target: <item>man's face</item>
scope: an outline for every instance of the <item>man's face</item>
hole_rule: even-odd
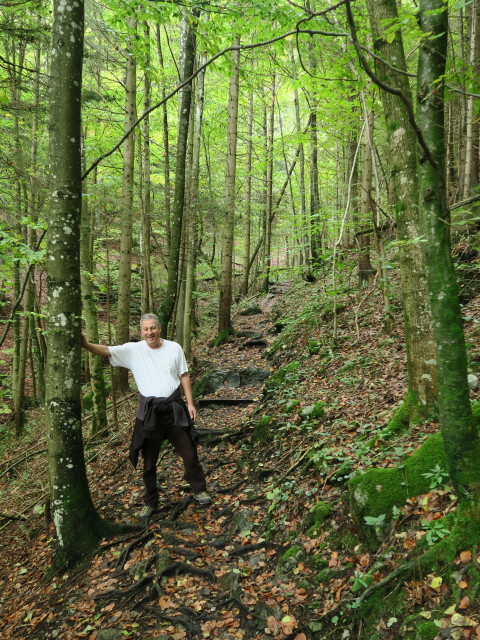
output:
[[[158,348],[161,344],[161,327],[153,320],[145,320],[141,322],[141,332],[142,336],[151,348]]]

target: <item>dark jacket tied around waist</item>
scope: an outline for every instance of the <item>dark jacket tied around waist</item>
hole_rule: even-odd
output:
[[[191,436],[194,443],[198,442],[198,437],[186,405],[182,398],[180,385],[170,396],[166,397],[144,396],[139,393],[139,404],[130,446],[129,459],[135,468],[139,457],[139,453],[143,446],[145,440],[151,437],[156,425],[158,414],[165,413],[168,409],[172,409],[173,413],[173,422],[176,427],[188,428]]]

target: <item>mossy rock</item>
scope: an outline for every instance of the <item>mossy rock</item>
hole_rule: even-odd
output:
[[[296,568],[299,563],[305,561],[306,557],[306,553],[302,547],[295,545],[287,550],[280,558],[277,567],[277,575],[281,575],[289,572]]]
[[[303,528],[312,527],[316,529],[322,526],[325,522],[331,513],[333,509],[333,505],[331,503],[319,502],[312,507],[309,512],[304,518],[302,524]]]
[[[279,387],[283,384],[289,381],[297,374],[300,364],[298,361],[292,361],[271,375],[269,379],[265,383],[264,388],[266,392],[270,392]]]
[[[249,306],[243,309],[238,312],[238,315],[243,316],[248,316],[260,314],[262,313],[262,309],[258,303]]]
[[[366,541],[369,547],[373,550],[377,548],[380,542],[390,529],[392,518],[392,506],[402,507],[409,497],[415,496],[429,491],[430,479],[422,475],[432,469],[437,465],[447,469],[447,458],[445,452],[441,433],[437,432],[428,438],[411,457],[407,458],[403,466],[392,468],[374,468],[359,473],[349,480],[348,486],[350,509],[352,517],[359,533]],[[367,525],[365,521],[365,517],[377,518],[385,515],[383,524],[376,527]]]

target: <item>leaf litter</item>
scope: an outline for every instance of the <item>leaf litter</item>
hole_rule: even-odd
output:
[[[326,621],[332,638],[344,607],[352,603],[364,587],[362,577],[371,569],[376,582],[410,556],[426,532],[420,521],[432,522],[455,507],[449,489],[434,488],[424,496],[412,497],[400,511],[392,532],[377,553],[368,552],[354,540],[338,545],[331,533],[351,533],[352,526],[345,505],[343,476],[335,476],[346,465],[346,476],[365,466],[394,466],[437,427],[433,423],[412,429],[377,456],[375,447],[362,447],[365,437],[379,436],[405,392],[405,369],[400,313],[394,334],[386,337],[381,331],[380,297],[372,294],[360,318],[361,338],[356,340],[351,317],[340,315],[340,349],[331,358],[308,354],[306,346],[312,338],[328,349],[325,323],[298,331],[287,347],[265,359],[262,346],[245,347],[241,336],[218,348],[195,347],[196,375],[213,366],[233,370],[248,366],[269,367],[274,371],[295,358],[302,359],[301,374],[273,396],[256,387],[223,388],[211,397],[253,400],[249,405],[202,405],[198,427],[217,436],[198,449],[214,501],[207,509],[194,503],[183,479],[179,462],[168,448],[162,454],[159,466],[160,506],[143,532],[103,542],[93,560],[72,574],[55,576],[48,584],[42,580],[52,561],[55,546],[53,529],[44,514],[47,482],[46,462],[40,455],[0,479],[2,485],[1,512],[26,517],[25,521],[2,520],[1,635],[6,640],[61,638],[117,638],[178,640],[195,638],[303,640],[317,636],[315,624]],[[135,402],[132,396],[120,405],[119,426],[107,442],[87,446],[88,473],[93,499],[102,517],[120,521],[134,518],[141,506],[141,472],[133,471],[125,459]],[[275,304],[284,313],[299,301],[284,287],[273,297],[262,300],[263,315],[236,317],[235,324],[242,332],[260,333],[269,346],[274,343]],[[422,610],[426,618],[449,598],[449,587],[433,575],[404,585],[408,606]],[[444,629],[456,628],[458,637],[480,638],[479,611],[465,593],[442,619]],[[319,500],[333,505],[327,528],[306,528],[305,517]],[[458,558],[460,589],[468,589],[468,566],[477,559],[466,549]],[[381,618],[376,625],[380,638],[398,637],[399,620]],[[271,415],[268,436],[252,443],[252,433],[259,418]],[[317,402],[324,402],[324,416],[304,421],[301,410]],[[34,430],[23,446],[42,448],[42,436]],[[1,469],[23,453],[18,449],[9,451]],[[316,447],[319,454],[314,465],[308,465],[307,453]],[[377,561],[387,545],[394,548],[388,560]],[[469,307],[470,316],[480,317],[477,299]],[[323,566],[333,571],[323,579]],[[293,412],[284,410],[295,401]]]

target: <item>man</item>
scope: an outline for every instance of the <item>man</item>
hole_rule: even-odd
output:
[[[130,451],[130,460],[135,467],[141,450],[144,462],[143,478],[145,486],[144,505],[139,518],[146,519],[150,517],[158,505],[158,491],[156,479],[156,467],[161,446],[164,440],[168,440],[183,461],[186,479],[189,483],[195,498],[202,505],[211,504],[211,499],[206,490],[205,475],[198,459],[196,448],[196,436],[194,425],[197,415],[193,400],[191,384],[184,352],[179,344],[161,338],[161,329],[158,317],[154,314],[149,313],[142,316],[140,324],[143,341],[131,342],[117,346],[109,346],[90,343],[82,332],[82,346],[91,353],[109,358],[112,365],[131,369],[140,394],[140,399]],[[181,388],[186,400],[186,405],[182,398]]]

